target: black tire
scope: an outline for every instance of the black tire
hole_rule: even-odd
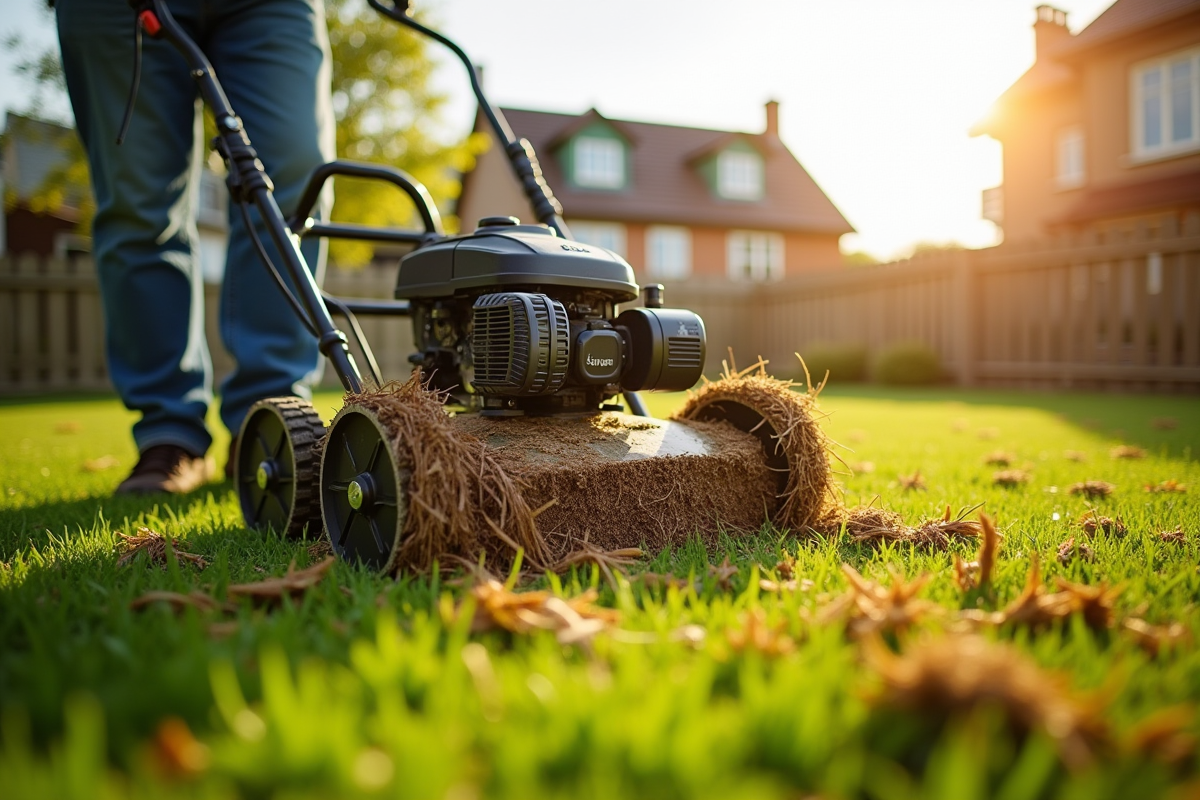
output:
[[[392,439],[385,426],[373,412],[365,408],[349,405],[341,409],[331,424],[321,461],[320,489],[322,518],[333,550],[342,559],[351,563],[359,563],[378,572],[390,572],[395,568],[407,513],[407,490],[409,471],[399,464],[390,444]]]
[[[279,397],[262,400],[252,406],[241,426],[235,457],[234,480],[244,520],[248,527],[260,530],[272,528],[287,537],[300,537],[305,529],[320,530],[320,508],[318,447],[325,434],[324,426],[311,404],[297,397]]]

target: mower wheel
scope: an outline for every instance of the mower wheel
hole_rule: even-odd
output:
[[[386,427],[371,409],[349,405],[341,409],[331,424],[321,463],[320,485],[322,518],[333,549],[340,558],[352,563],[358,562],[378,572],[389,572],[395,567],[407,513],[407,490],[409,471],[399,463]]]
[[[252,406],[241,426],[235,457],[234,479],[244,519],[248,527],[259,529],[273,528],[287,537],[300,536],[307,525],[316,531],[320,523],[317,447],[325,433],[324,425],[310,403],[294,396],[264,399]]]

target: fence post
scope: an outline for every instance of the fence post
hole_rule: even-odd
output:
[[[980,309],[976,308],[977,302],[974,286],[974,269],[978,255],[973,251],[964,250],[955,254],[953,277],[953,315],[951,328],[954,338],[957,383],[962,386],[973,386],[975,382],[974,362],[975,358],[974,330],[975,322],[979,317]]]

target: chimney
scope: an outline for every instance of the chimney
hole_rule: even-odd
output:
[[[1034,25],[1036,58],[1040,59],[1069,39],[1071,35],[1067,26],[1067,12],[1048,5],[1041,5],[1036,8],[1037,17]]]
[[[779,134],[778,116],[779,102],[774,100],[770,100],[765,104],[766,118],[766,125],[765,134],[769,136],[773,136],[777,138]]]

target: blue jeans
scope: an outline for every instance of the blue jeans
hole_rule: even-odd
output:
[[[113,385],[128,408],[142,413],[132,432],[140,452],[158,444],[176,444],[200,456],[212,442],[204,420],[212,397],[212,369],[204,331],[203,290],[196,223],[203,132],[197,90],[182,57],[167,42],[143,37],[143,69],[133,119],[123,146],[114,145],[132,77],[134,13],[123,0],[57,0],[56,11],[67,88],[90,166],[95,199],[94,252],[105,318],[107,360]],[[294,210],[311,169],[333,157],[334,141],[329,50],[322,0],[171,0],[171,12],[206,53],[275,186],[275,196],[285,216]],[[221,420],[235,434],[251,404],[265,396],[308,395],[322,364],[315,340],[307,333],[256,256],[236,205],[231,201],[227,261],[221,294],[220,329],[224,344],[236,360],[236,370],[221,384]],[[301,249],[319,281],[324,263],[324,243],[310,239]],[[269,253],[275,252],[261,220],[258,229]],[[326,195],[321,212],[327,211],[331,196]]]

